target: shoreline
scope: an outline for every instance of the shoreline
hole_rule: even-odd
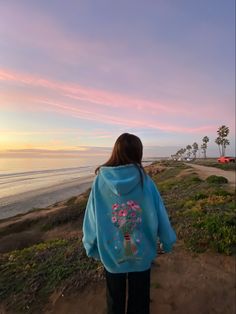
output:
[[[96,175],[88,175],[82,177],[70,179],[69,181],[64,182],[60,183],[47,187],[43,187],[36,190],[32,190],[26,193],[20,193],[13,195],[0,198],[0,222],[6,219],[15,217],[22,214],[26,214],[31,211],[35,209],[45,209],[49,207],[53,207],[57,203],[65,201],[74,196],[79,196],[85,192],[90,188],[93,181]],[[213,167],[196,165],[194,164],[186,164],[195,169],[199,172],[200,177],[204,179],[208,176],[216,173],[219,175],[227,177],[229,181],[229,188],[235,188],[235,171],[227,171]],[[145,168],[149,168],[154,163],[154,159],[150,162],[146,162]]]
[[[67,199],[71,197],[80,195],[90,188],[94,178],[94,175],[90,175],[88,176],[82,177],[66,182],[58,184],[48,187],[30,191],[26,193],[21,193],[11,196],[4,197],[0,199],[0,221],[4,219],[10,218],[15,216],[19,214],[24,214],[28,212],[34,208],[43,208],[51,206],[56,203]]]
[[[87,175],[85,176],[71,179],[65,182],[56,184],[46,187],[42,187],[37,189],[22,193],[18,193],[13,195],[7,196],[0,198],[0,222],[4,220],[9,218],[9,219],[21,214],[26,214],[35,208],[40,209],[44,209],[48,207],[53,207],[56,203],[64,201],[74,196],[78,196],[82,194],[91,187],[95,175]],[[144,167],[147,167],[157,160],[153,159],[152,161],[144,161]]]

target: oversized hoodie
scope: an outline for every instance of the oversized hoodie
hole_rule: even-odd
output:
[[[170,252],[176,240],[176,236],[170,224],[168,216],[162,200],[156,186],[150,177],[146,174],[142,174],[143,178],[143,186],[141,183],[140,173],[136,165],[130,163],[129,165],[113,167],[101,167],[98,174],[93,183],[91,192],[87,204],[83,225],[83,243],[88,256],[100,260],[108,272],[115,273],[121,273],[143,271],[149,269],[152,261],[157,254],[157,238],[159,238],[166,252]]]

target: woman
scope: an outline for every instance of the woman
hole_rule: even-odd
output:
[[[170,224],[167,213],[155,184],[145,172],[141,164],[143,151],[141,140],[136,136],[128,133],[124,133],[118,137],[109,160],[103,165],[96,169],[97,176],[94,181],[87,205],[83,225],[83,243],[88,256],[101,260],[105,268],[107,289],[107,314],[124,314],[127,306],[127,314],[148,314],[150,298],[150,272],[151,264],[156,256],[157,238],[159,238],[165,252],[170,252],[176,240],[176,236]],[[126,307],[126,285],[128,281],[128,302]]]

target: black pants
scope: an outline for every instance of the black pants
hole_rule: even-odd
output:
[[[126,284],[128,281],[128,295],[127,314],[149,314],[150,294],[150,268],[149,270],[140,272],[120,273],[113,274],[106,271],[106,279],[107,287],[106,291],[107,299],[107,314],[125,314],[126,302]]]

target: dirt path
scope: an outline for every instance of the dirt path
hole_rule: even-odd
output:
[[[200,177],[200,178],[205,179],[209,176],[213,175],[222,176],[223,176],[228,179],[230,185],[231,185],[235,186],[236,178],[236,172],[234,171],[226,171],[215,167],[211,167],[199,165],[193,164],[188,164],[186,165],[190,166],[195,169],[198,173]]]
[[[155,262],[152,269],[151,280],[151,314],[159,313],[170,314],[190,314],[214,314],[219,313],[230,314],[235,313],[235,302],[234,298],[235,294],[235,261],[233,257],[227,257],[222,255],[206,253],[202,254],[193,254],[185,250],[181,244],[177,244],[174,253],[161,255]],[[68,313],[73,314],[105,314],[105,283],[103,282],[95,285],[92,285],[80,293],[76,293],[72,296],[64,296],[59,298],[51,309],[44,312],[44,314],[64,314]]]

